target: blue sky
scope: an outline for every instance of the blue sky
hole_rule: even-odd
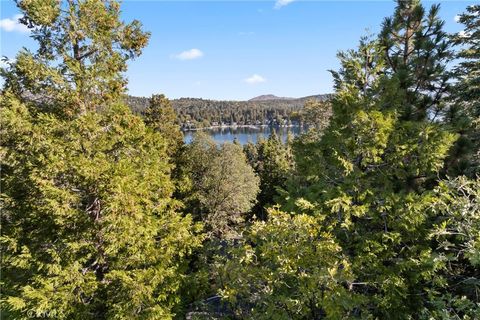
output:
[[[123,1],[122,16],[126,21],[137,19],[143,23],[145,29],[152,33],[149,45],[140,57],[130,63],[127,74],[129,93],[138,96],[148,96],[154,93],[165,93],[169,98],[196,97],[215,99],[243,100],[263,94],[274,94],[280,96],[296,97],[332,92],[332,80],[328,70],[339,68],[335,52],[355,47],[360,37],[368,32],[373,33],[377,32],[384,17],[391,15],[395,5],[393,1],[294,1],[290,0],[270,1],[134,1]],[[17,25],[14,18],[19,12],[13,1],[0,0],[0,54],[12,59],[21,47],[35,48],[34,43],[22,27]],[[461,31],[461,25],[456,23],[454,17],[475,1],[424,1],[425,6],[441,2],[441,17],[446,21],[446,31],[451,32]]]

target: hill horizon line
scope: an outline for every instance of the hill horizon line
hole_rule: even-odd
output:
[[[165,95],[168,99],[173,101],[188,100],[197,100],[220,101],[245,102],[251,102],[274,101],[290,101],[312,99],[318,99],[323,100],[334,95],[331,93],[319,93],[321,94],[316,94],[298,97],[287,97],[279,96],[272,94],[265,94],[253,97],[249,99],[238,100],[236,99],[215,99],[199,97],[188,97],[170,98],[166,95]],[[128,96],[136,98],[150,98],[143,96],[139,96],[128,94]]]

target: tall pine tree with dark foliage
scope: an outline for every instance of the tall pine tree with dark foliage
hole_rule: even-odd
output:
[[[453,43],[457,46],[459,50],[456,56],[460,61],[454,70],[454,75],[457,81],[453,88],[452,100],[450,108],[446,118],[448,122],[452,125],[453,129],[460,133],[460,137],[451,153],[451,155],[447,162],[449,175],[465,174],[473,177],[480,172],[480,5],[470,5],[466,11],[458,16],[458,20],[465,29],[453,36]]]

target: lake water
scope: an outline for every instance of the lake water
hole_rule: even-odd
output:
[[[283,142],[285,142],[289,132],[295,136],[305,131],[303,128],[297,126],[293,127],[270,127],[230,127],[206,129],[201,131],[210,135],[218,145],[227,142],[233,142],[236,138],[239,143],[243,145],[249,142],[249,141],[255,143],[260,137],[267,138],[274,129]],[[190,143],[196,131],[188,131],[184,133],[184,139],[186,143]]]

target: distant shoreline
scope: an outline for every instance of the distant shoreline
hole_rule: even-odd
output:
[[[261,128],[270,127],[290,128],[293,127],[299,127],[302,125],[277,125],[279,126],[273,125],[268,125],[264,124],[262,125],[225,125],[213,126],[197,128],[187,128],[189,129],[182,128],[182,131],[186,132],[191,131],[211,130],[215,129],[219,129],[234,128],[232,129],[239,128],[245,128],[256,129],[260,130]]]

